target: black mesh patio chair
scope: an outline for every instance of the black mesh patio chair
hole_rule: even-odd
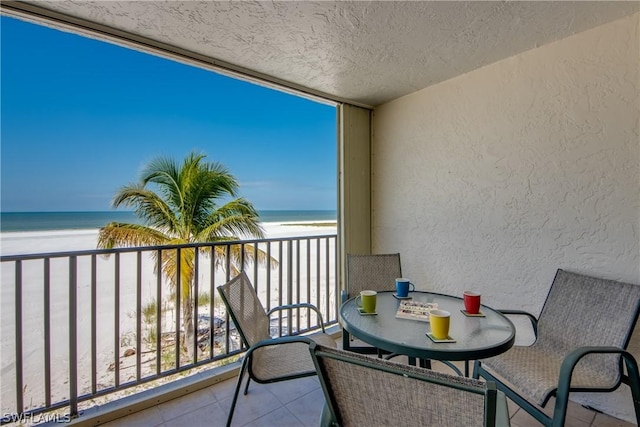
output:
[[[321,426],[394,426],[413,427],[436,426],[441,427],[510,426],[505,394],[496,390],[496,384],[437,372],[430,370],[354,353],[325,347],[312,343],[309,348],[318,372],[318,377],[326,400],[321,419]]]
[[[626,349],[637,320],[640,306],[640,286],[558,270],[538,320],[527,312],[516,310],[499,310],[504,314],[529,316],[537,339],[532,346],[515,346],[502,355],[475,362],[474,378],[482,377],[495,382],[512,400],[544,425],[560,427],[564,425],[570,392],[604,392],[613,391],[623,382],[631,387],[637,420],[640,425],[640,381],[638,377],[638,365],[633,357]],[[552,396],[556,397],[553,416],[549,417],[542,410]],[[623,372],[623,361],[626,368],[626,376]]]
[[[309,343],[316,341],[326,346],[335,346],[335,340],[325,333],[324,325],[321,313],[315,306],[306,303],[287,305],[276,307],[266,312],[246,274],[242,272],[226,284],[217,288],[244,344],[248,349],[244,357],[238,378],[226,426],[230,426],[245,372],[249,374],[244,392],[246,396],[251,379],[258,383],[269,383],[316,375],[316,371],[308,350]],[[322,332],[309,335],[289,336],[272,338],[270,334],[270,315],[281,310],[293,309],[298,307],[313,310],[318,317],[318,321],[322,328]]]
[[[361,255],[347,254],[347,289],[342,294],[342,302],[354,297],[364,290],[385,291],[395,290],[395,279],[402,277],[401,271],[400,254],[385,254]],[[343,330],[342,335],[342,345],[343,349],[360,353],[369,354],[375,354],[379,352],[377,348],[369,346],[351,346],[352,338],[349,333]]]

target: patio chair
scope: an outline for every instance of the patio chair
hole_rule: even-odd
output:
[[[359,354],[325,347],[312,342],[309,348],[318,372],[318,377],[326,400],[320,424],[324,426],[400,426],[411,427],[436,426],[440,427],[501,426],[510,426],[505,395],[497,390],[494,383],[455,376]]]
[[[310,342],[316,341],[326,346],[335,346],[335,340],[326,334],[321,313],[315,306],[305,303],[287,305],[276,307],[266,312],[246,274],[242,272],[226,284],[217,288],[244,344],[248,349],[244,357],[238,378],[226,426],[230,426],[245,372],[249,374],[244,392],[246,396],[251,379],[258,383],[269,383],[316,375],[315,367],[309,354],[308,347]],[[322,327],[322,332],[303,336],[288,336],[272,338],[270,334],[270,315],[277,311],[291,309],[300,307],[311,309],[317,314],[319,323]]]
[[[385,254],[361,255],[347,254],[347,290],[342,292],[342,303],[348,299],[356,296],[363,290],[388,291],[395,290],[395,279],[402,277],[400,259],[400,253],[394,254]],[[369,354],[374,354],[379,353],[378,349],[368,346],[351,346],[352,338],[349,333],[343,330],[342,337],[343,349],[360,353]]]
[[[507,396],[545,426],[564,426],[570,392],[603,392],[614,391],[622,381],[631,387],[637,420],[640,425],[640,381],[638,377],[638,365],[633,357],[626,349],[637,320],[640,306],[640,286],[558,270],[538,320],[527,312],[516,310],[499,310],[506,315],[525,315],[531,320],[536,339],[532,346],[515,346],[502,355],[475,362],[473,378],[482,377],[497,383],[499,389],[505,392]],[[549,417],[542,410],[552,396],[556,397],[553,416]],[[623,360],[628,374],[623,374]]]

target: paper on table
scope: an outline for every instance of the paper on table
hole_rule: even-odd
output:
[[[437,303],[427,303],[410,300],[401,301],[396,314],[397,318],[411,319],[420,321],[429,322],[429,314],[432,309],[437,309],[438,307]]]

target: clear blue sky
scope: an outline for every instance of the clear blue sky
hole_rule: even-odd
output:
[[[0,209],[4,212],[110,210],[113,194],[120,186],[136,181],[143,166],[159,154],[181,159],[192,150],[206,153],[209,160],[223,163],[240,182],[240,192],[259,209],[336,209],[336,108],[147,54],[6,17],[1,17],[1,180]]]

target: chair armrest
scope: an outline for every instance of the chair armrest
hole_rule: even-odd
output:
[[[291,343],[302,343],[309,344],[313,342],[312,339],[302,335],[297,335],[295,336],[285,336],[276,338],[266,339],[260,341],[256,343],[247,350],[247,355],[260,348],[269,346],[286,344]]]
[[[589,354],[620,354],[626,366],[628,375],[629,385],[635,398],[640,395],[640,386],[638,365],[635,359],[630,353],[623,349],[618,347],[605,347],[587,346],[577,348],[569,353],[564,359],[560,369],[559,378],[553,422],[552,426],[563,426],[566,416],[566,410],[569,396],[572,374],[575,367],[580,360],[585,356]],[[623,376],[621,371],[621,378]]]
[[[247,350],[244,356],[246,360],[250,360],[252,353],[261,348],[272,346],[288,344],[299,343],[303,343],[309,345],[314,341],[306,336],[297,335],[299,336],[285,336],[276,338],[266,339],[260,341],[256,343]]]
[[[499,309],[495,311],[497,311],[505,315],[522,315],[528,317],[531,322],[533,328],[534,334],[537,338],[538,321],[535,316],[528,312],[520,310],[500,309]]]
[[[299,303],[295,304],[291,304],[279,306],[273,308],[266,313],[269,318],[274,312],[291,309],[298,308],[305,308],[312,309],[317,315],[319,319],[322,330],[322,332],[325,332],[325,327],[322,315],[320,311],[317,307],[312,304],[308,303]]]

